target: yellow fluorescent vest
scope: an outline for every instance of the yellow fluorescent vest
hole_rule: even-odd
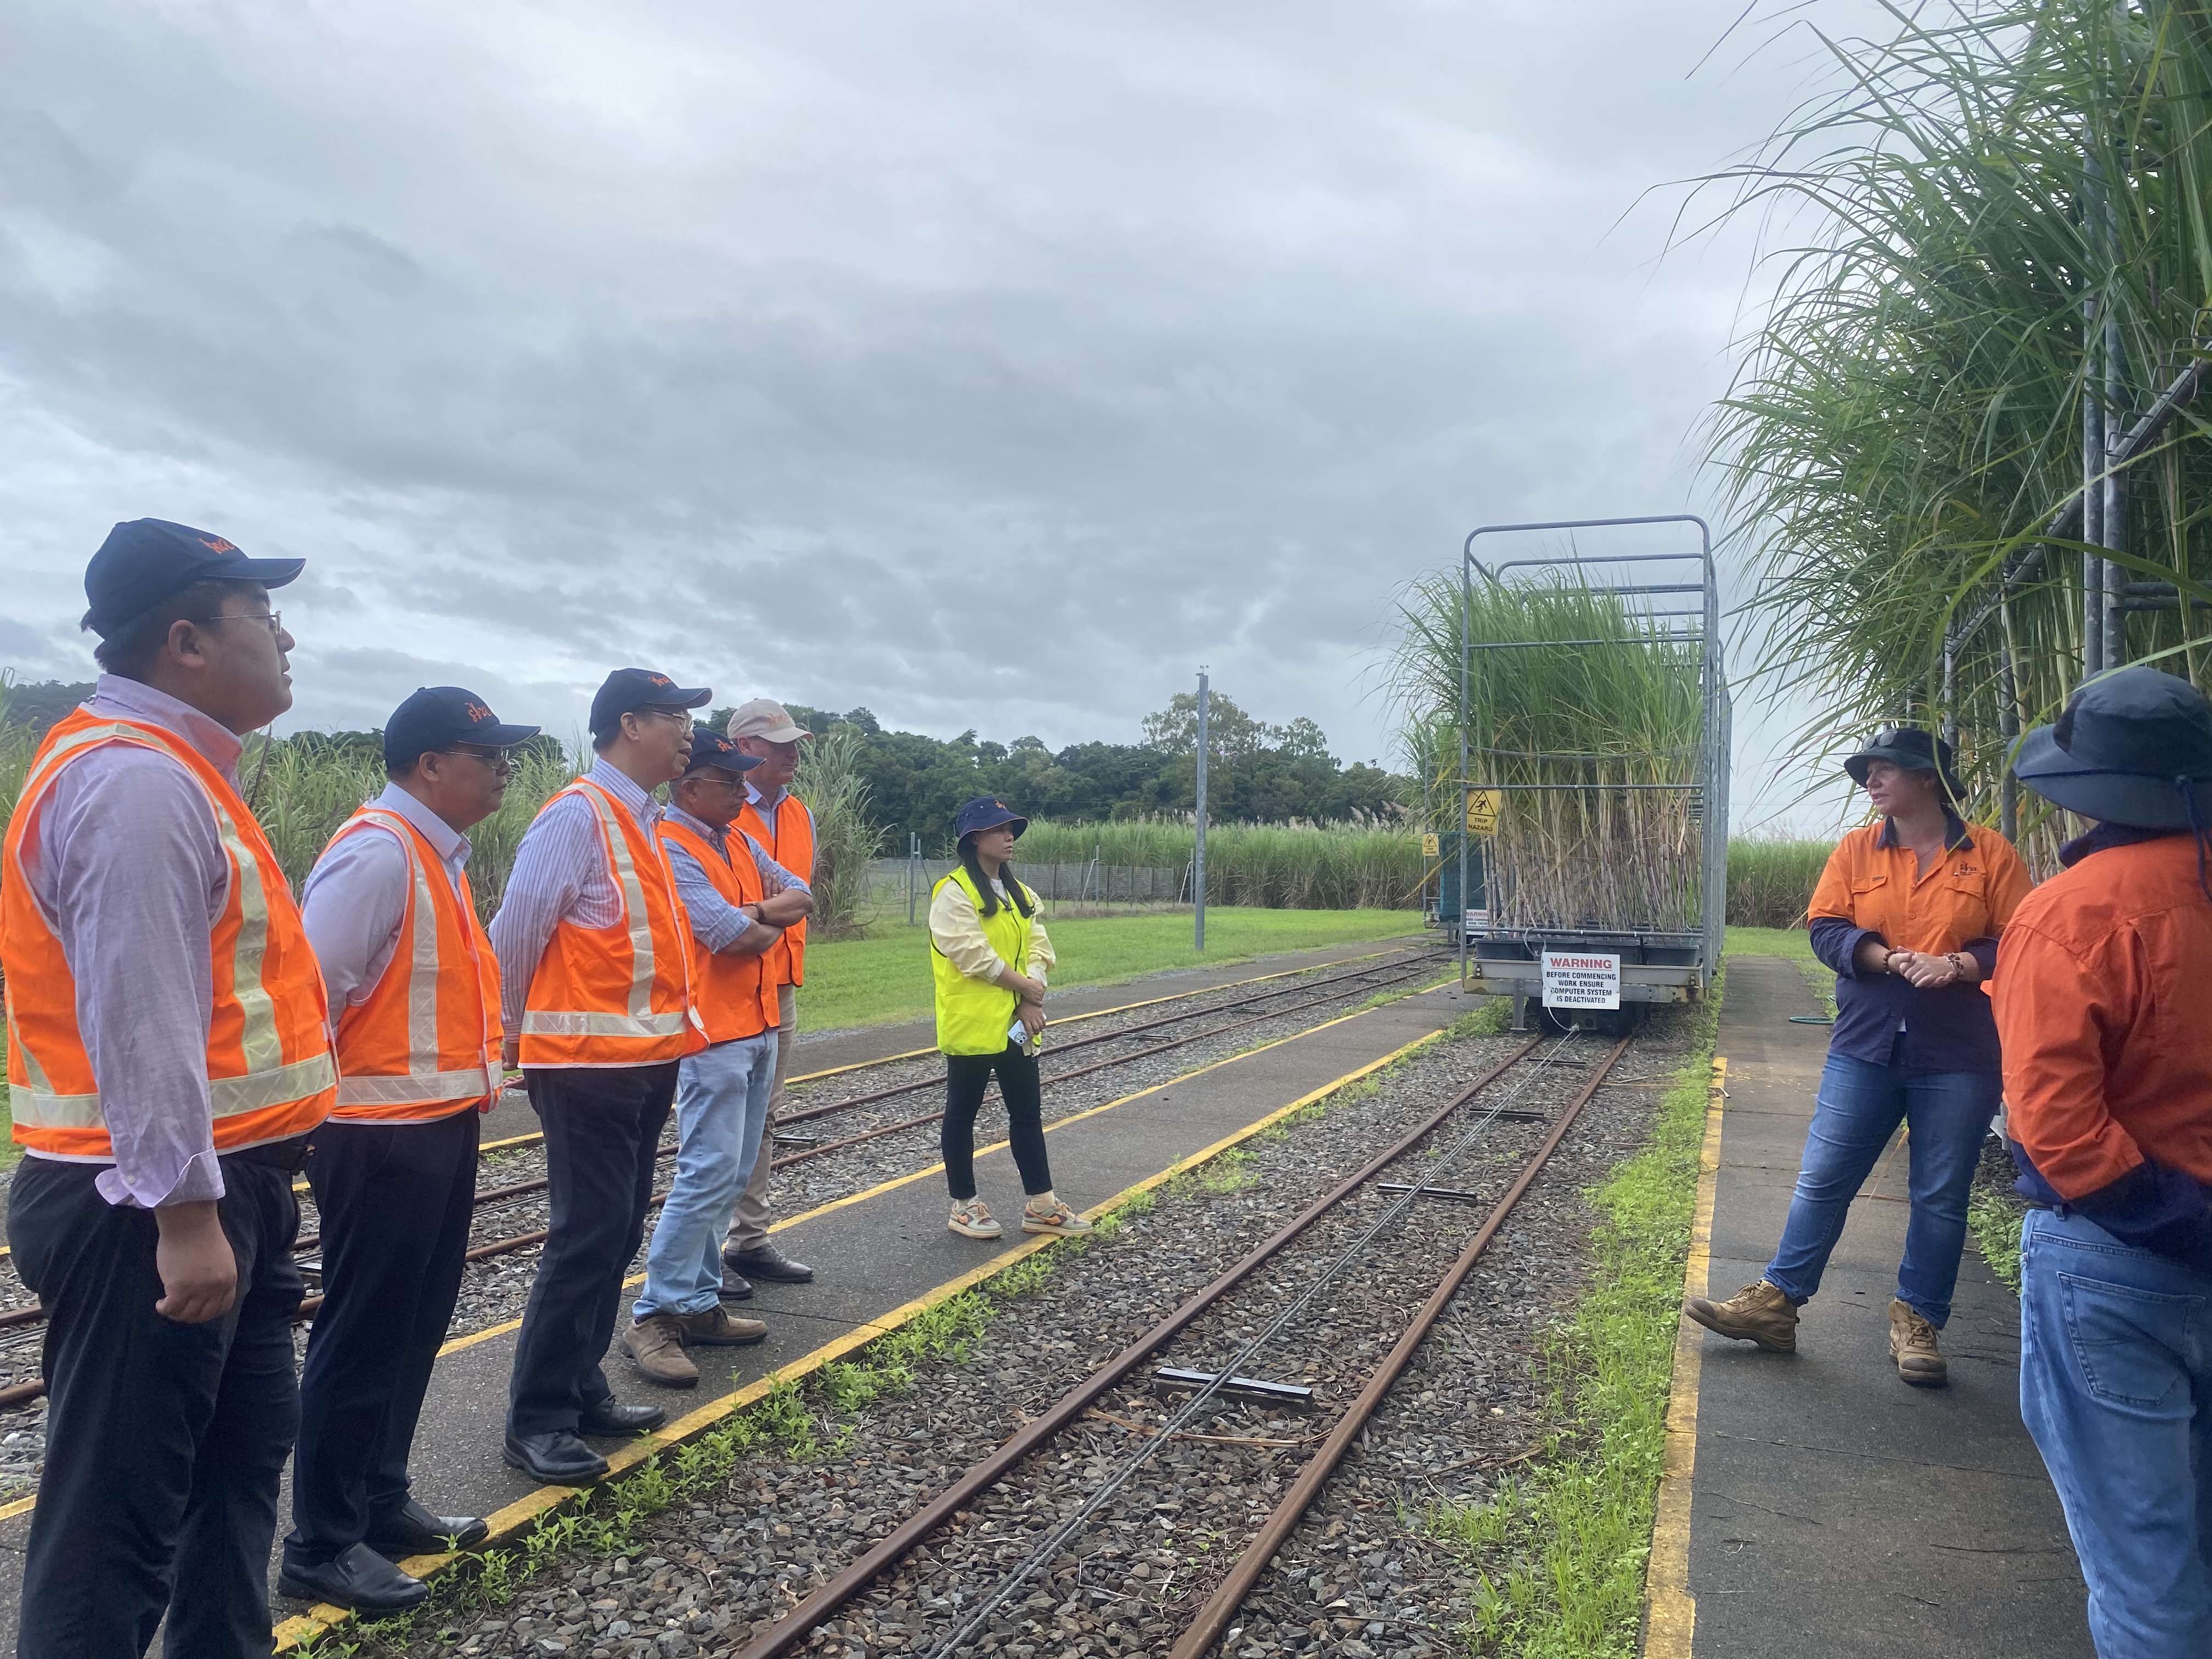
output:
[[[998,1054],[1005,1050],[1019,1000],[1013,991],[965,975],[937,948],[933,939],[932,955],[938,1047],[945,1054]],[[933,897],[946,881],[957,883],[975,903],[984,934],[1002,961],[1025,973],[1032,932],[1030,920],[1008,902],[1000,904],[995,914],[985,916],[981,896],[964,868],[957,868],[933,889]],[[1033,912],[1038,901],[1032,890],[1021,889]]]

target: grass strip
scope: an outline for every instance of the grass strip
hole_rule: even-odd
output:
[[[1103,917],[1045,918],[1058,961],[1050,980],[1055,991],[1122,981],[1152,972],[1233,964],[1261,954],[1417,935],[1424,930],[1419,912],[1400,910],[1278,910],[1222,906],[1208,909],[1206,951],[1194,951],[1189,912]],[[807,983],[797,1000],[801,1030],[818,1031],[919,1019],[933,1006],[929,941],[926,927],[906,927],[902,916],[871,938],[809,941],[806,956]]]
[[[1969,1196],[1968,1221],[1984,1259],[2017,1298],[2021,1291],[2021,1247],[2022,1226],[2027,1211],[2026,1203],[2005,1186],[1978,1180]]]
[[[1437,1505],[1426,1517],[1432,1533],[1462,1547],[1480,1567],[1468,1635],[1474,1652],[1532,1659],[1627,1659],[1636,1652],[1662,1459],[1682,1280],[1689,1244],[1722,983],[1702,1010],[1691,1054],[1661,1102],[1647,1144],[1585,1194],[1598,1217],[1592,1233],[1590,1287],[1547,1345],[1552,1429],[1541,1459],[1528,1474],[1506,1481],[1486,1504]]]

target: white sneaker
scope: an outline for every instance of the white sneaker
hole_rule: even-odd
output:
[[[948,1224],[950,1230],[968,1237],[987,1240],[1000,1238],[1003,1233],[1002,1224],[992,1216],[986,1205],[979,1198],[955,1204]]]

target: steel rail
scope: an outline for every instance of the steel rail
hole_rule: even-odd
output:
[[[779,1659],[808,1643],[817,1628],[894,1565],[1080,1415],[1096,1401],[1389,1164],[1401,1158],[1547,1039],[1532,1037],[1272,1235],[1193,1297],[1091,1374],[853,1563],[792,1610],[769,1631],[740,1650],[736,1659]]]
[[[1589,1082],[1559,1116],[1547,1135],[1484,1220],[1318,1450],[1314,1454],[1170,1651],[1170,1659],[1200,1659],[1211,1650],[1336,1468],[1515,1206],[1529,1188],[1632,1041],[1625,1036]]]
[[[1220,1004],[1216,1004],[1054,1045],[1053,1052],[1057,1054],[1103,1042],[1111,1042],[1213,1013],[1227,1012],[1263,1001],[1386,974],[1401,979],[1419,971],[1419,964],[1389,963],[1301,985],[1290,986]],[[778,1114],[777,1125],[797,1124],[905,1094],[921,1092],[944,1084],[940,1074],[795,1112]]]

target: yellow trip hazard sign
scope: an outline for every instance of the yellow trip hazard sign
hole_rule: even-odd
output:
[[[1440,856],[1440,838],[1437,834],[1423,834],[1421,840],[1421,851],[1425,859],[1435,859]]]
[[[1468,793],[1465,823],[1468,833],[1484,836],[1494,835],[1497,830],[1501,802],[1501,792],[1495,790],[1474,790]]]

